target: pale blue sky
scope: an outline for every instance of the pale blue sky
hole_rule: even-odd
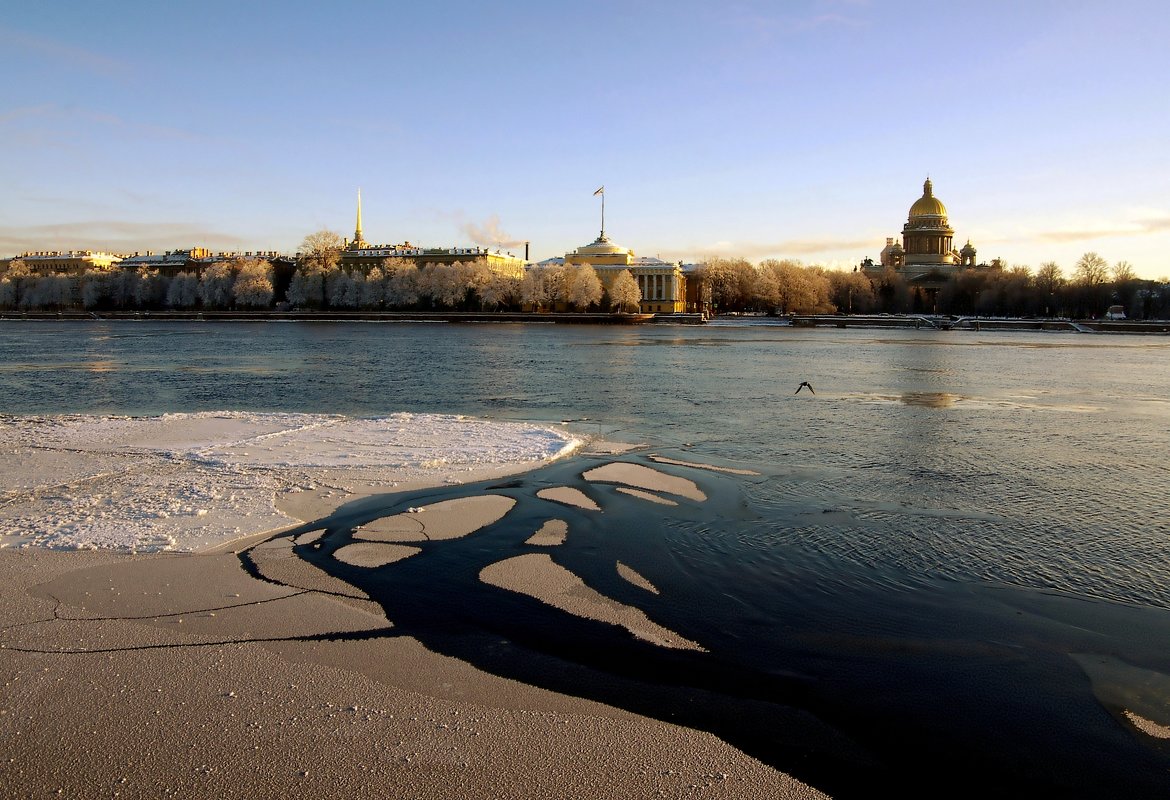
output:
[[[500,3],[131,2],[10,3],[0,18],[4,79],[0,84],[0,253],[81,247],[134,251],[203,245],[218,249],[294,251],[304,235],[324,226],[352,236],[356,188],[362,187],[366,239],[442,246],[497,242],[539,260],[592,241],[598,228],[597,186],[605,185],[610,238],[642,254],[692,261],[711,253],[845,266],[878,254],[887,236],[897,236],[927,173],[949,210],[957,246],[970,237],[982,258],[1032,265],[1055,259],[1067,272],[1084,251],[1131,262],[1146,277],[1170,276],[1170,9],[1154,0],[953,3],[892,1]]]

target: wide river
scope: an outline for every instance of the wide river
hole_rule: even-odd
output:
[[[756,475],[673,468],[701,485],[711,501],[672,508],[633,499],[614,507],[555,556],[597,588],[635,603],[611,574],[615,556],[651,580],[662,594],[636,599],[651,619],[707,647],[704,654],[666,655],[627,641],[581,646],[557,616],[527,615],[458,577],[496,541],[490,535],[430,567],[452,575],[445,601],[398,607],[403,625],[430,645],[499,673],[714,732],[747,752],[839,797],[976,794],[1170,797],[1170,338],[1097,334],[808,329],[766,324],[583,326],[537,324],[24,322],[0,321],[0,414],[151,414],[220,410],[327,412],[369,417],[407,410],[570,424],[575,430],[646,445],[629,457],[649,465],[645,453],[754,471]],[[594,461],[582,456],[525,476],[529,486],[577,482]],[[404,567],[400,580],[428,584]]]

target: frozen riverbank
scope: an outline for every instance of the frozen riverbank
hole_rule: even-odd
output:
[[[452,415],[398,413],[383,417],[361,418],[325,414],[204,412],[146,417],[74,416],[9,416],[0,418],[0,438],[7,443],[0,458],[0,545],[138,551],[199,550],[297,523],[306,506],[336,505],[353,496],[416,486],[450,484],[529,469],[574,451],[582,442],[567,431],[521,423],[488,421]]]

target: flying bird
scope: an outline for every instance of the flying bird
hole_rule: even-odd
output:
[[[811,393],[815,395],[815,391],[809,382],[803,380],[799,385],[795,393],[798,394],[803,388],[807,387]]]

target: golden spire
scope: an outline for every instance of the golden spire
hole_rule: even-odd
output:
[[[362,233],[361,201],[360,186],[357,191],[357,204],[356,225],[354,239],[354,247],[361,247],[365,244]]]

